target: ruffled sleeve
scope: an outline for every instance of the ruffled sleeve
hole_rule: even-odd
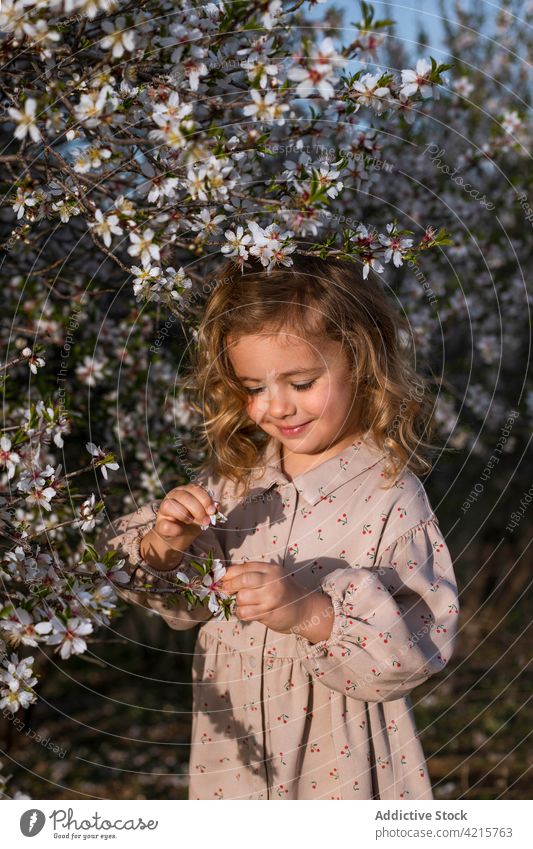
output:
[[[210,527],[200,533],[196,540],[186,549],[181,563],[178,567],[167,572],[156,572],[142,559],[139,548],[141,539],[155,524],[159,500],[142,507],[138,510],[117,519],[97,537],[95,547],[101,557],[106,550],[114,550],[119,552],[126,562],[123,568],[130,576],[130,583],[120,585],[113,581],[113,587],[118,596],[129,602],[141,605],[158,613],[170,627],[176,630],[187,630],[202,622],[209,620],[213,615],[209,609],[200,604],[188,611],[186,599],[178,592],[168,592],[177,573],[182,572],[190,576],[195,572],[188,565],[188,557],[205,557],[211,548],[215,557],[226,563],[225,553],[217,527]],[[198,476],[198,484],[210,489],[211,478]]]
[[[313,644],[300,634],[296,635],[298,653],[305,668],[317,681],[349,697],[370,702],[387,701],[404,697],[414,688],[443,669],[452,654],[456,636],[459,609],[456,581],[450,554],[434,516],[421,522],[404,533],[383,550],[372,567],[362,568],[344,567],[331,572],[322,580],[321,588],[331,599],[334,611],[332,631],[328,639]]]

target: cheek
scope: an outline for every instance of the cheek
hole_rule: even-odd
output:
[[[261,420],[264,412],[264,404],[261,408],[261,403],[259,399],[251,397],[248,401],[246,406],[246,410],[247,414],[252,420],[257,422]]]
[[[328,412],[334,403],[334,399],[331,394],[331,390],[329,384],[311,393],[301,393],[306,396],[303,403],[306,409],[317,416]]]
[[[351,403],[351,395],[347,390],[346,385],[338,386],[328,384],[313,398],[312,409],[316,411],[320,411],[329,417],[343,414],[345,407]]]

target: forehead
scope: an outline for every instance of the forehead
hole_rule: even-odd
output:
[[[341,347],[339,343],[327,338],[309,340],[303,339],[296,331],[271,334],[261,333],[228,338],[227,343],[228,356],[238,376],[251,376],[258,377],[265,372],[280,374],[293,369],[305,369],[326,367],[335,360]]]

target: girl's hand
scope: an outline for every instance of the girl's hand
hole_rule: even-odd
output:
[[[172,489],[160,504],[154,529],[157,534],[166,541],[173,548],[187,548],[201,532],[201,525],[211,525],[210,517],[217,511],[216,503],[204,488],[196,484],[188,484]]]
[[[269,628],[281,633],[289,633],[298,629],[307,616],[307,606],[306,599],[315,594],[299,585],[279,564],[249,561],[245,563],[230,566],[221,580],[221,589],[230,594],[237,593],[235,615],[243,621],[257,620]]]
[[[202,531],[201,525],[211,525],[210,516],[217,512],[217,504],[203,487],[196,484],[188,484],[172,489],[160,504],[154,528],[143,537],[140,548],[142,557],[156,569],[170,569],[180,564],[184,552]]]

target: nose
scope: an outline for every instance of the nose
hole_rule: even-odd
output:
[[[290,388],[286,387],[278,386],[274,383],[265,393],[265,414],[268,410],[268,415],[274,419],[281,420],[286,417],[294,416],[297,408],[291,396]]]

